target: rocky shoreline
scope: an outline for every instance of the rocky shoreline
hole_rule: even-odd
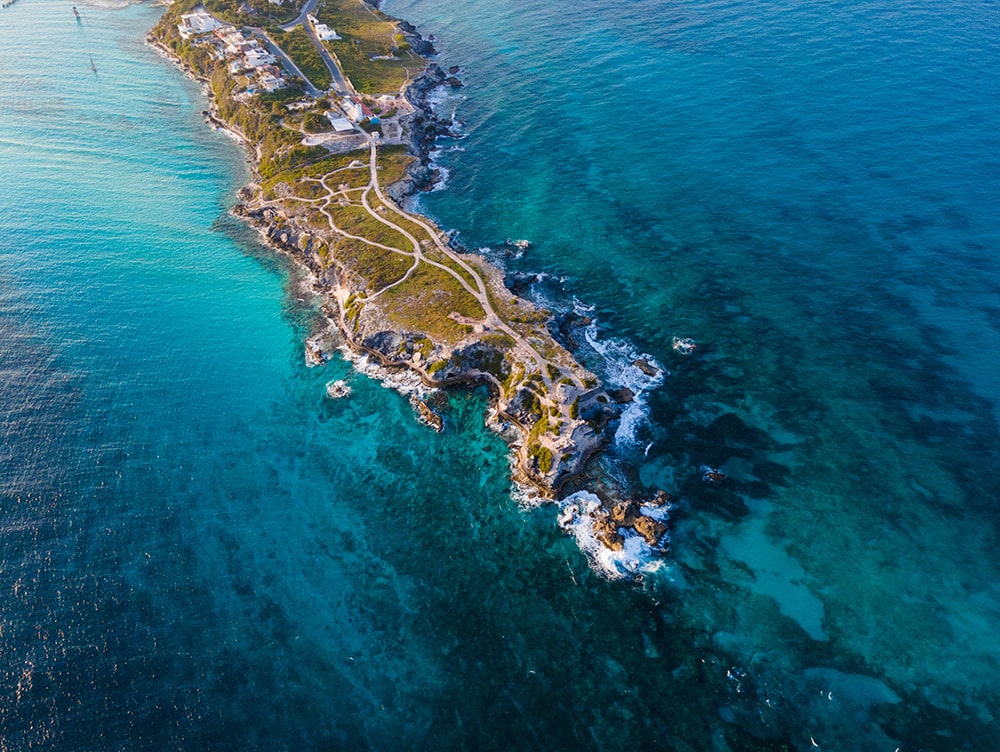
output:
[[[368,294],[345,269],[320,257],[315,228],[301,225],[300,218],[262,199],[259,146],[221,117],[210,83],[157,37],[154,30],[147,39],[206,87],[211,104],[205,116],[208,123],[233,135],[244,146],[255,181],[239,190],[239,202],[230,212],[255,228],[268,246],[293,260],[310,273],[316,292],[327,299],[320,312],[352,351],[370,356],[385,369],[409,369],[428,387],[487,385],[492,409],[488,420],[512,445],[514,482],[534,489],[543,499],[556,499],[567,482],[580,477],[589,460],[607,445],[606,426],[617,417],[620,394],[609,396],[592,373],[583,368],[554,340],[546,344],[563,353],[543,360],[549,373],[520,380],[529,368],[513,358],[485,322],[458,344],[428,342],[427,337],[395,328],[375,305],[359,306],[355,301]],[[451,122],[438,118],[429,101],[431,93],[440,87],[461,85],[454,70],[446,73],[433,60],[404,90],[414,112],[408,117],[409,151],[414,158],[401,180],[385,188],[389,197],[398,203],[434,185],[430,153],[441,136],[455,137]],[[595,535],[610,550],[620,550],[625,531],[640,535],[650,546],[657,547],[667,531],[663,523],[642,513],[639,501],[622,501],[622,489],[613,489],[601,508],[588,511]],[[502,272],[481,258],[449,243],[459,263],[471,262],[493,296],[515,295],[504,285]],[[433,46],[406,22],[397,22],[413,49],[433,54]],[[441,418],[422,400],[413,405],[422,422],[441,431]],[[515,298],[530,313],[547,317],[539,328],[546,331],[554,322],[551,315],[524,300]]]

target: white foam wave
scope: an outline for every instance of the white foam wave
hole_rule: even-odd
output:
[[[441,84],[430,91],[425,99],[437,116],[442,111],[447,109],[451,111],[447,119],[453,119],[459,104],[465,97],[461,94],[457,94],[453,88],[446,84]]]
[[[552,311],[566,310],[565,298],[561,297],[563,292],[562,288],[568,277],[554,275],[547,272],[539,272],[534,274],[534,280],[530,285],[530,298],[538,305]],[[519,258],[523,254],[519,253],[515,258]]]
[[[651,354],[638,352],[628,341],[616,338],[602,338],[598,336],[598,323],[596,319],[584,329],[586,341],[605,361],[604,374],[605,380],[615,388],[628,388],[634,395],[633,400],[623,406],[614,441],[616,446],[633,446],[637,444],[639,428],[649,420],[648,393],[662,385],[668,372]],[[574,310],[581,315],[591,313],[594,309],[574,301]],[[652,376],[634,364],[642,359],[657,372]]]
[[[345,359],[350,362],[356,371],[379,382],[383,387],[392,389],[407,397],[414,396],[424,399],[437,390],[426,386],[418,375],[414,372],[406,368],[393,369],[387,368],[378,363],[367,354],[357,354],[345,345],[341,345],[339,349]]]
[[[432,161],[431,164],[432,169],[436,171],[436,178],[428,192],[438,192],[443,190],[446,188],[450,178],[450,170]]]
[[[450,170],[442,165],[440,161],[440,157],[445,150],[441,148],[436,148],[428,152],[429,162],[429,167],[436,175],[431,187],[428,192],[437,192],[445,189],[448,183],[450,176]]]
[[[600,500],[593,492],[579,491],[558,502],[560,509],[558,514],[563,528],[572,534],[581,550],[585,553],[593,569],[610,579],[634,578],[655,573],[666,566],[658,550],[652,547],[640,536],[628,530],[623,530],[624,544],[620,551],[611,551],[599,541],[593,531],[591,515],[601,506]],[[652,507],[645,504],[642,508],[645,515],[655,509],[658,519],[665,520],[669,507]]]

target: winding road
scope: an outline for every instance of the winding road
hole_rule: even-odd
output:
[[[367,300],[373,300],[388,290],[403,283],[424,263],[450,274],[481,306],[485,315],[484,328],[502,332],[512,339],[515,349],[532,362],[532,370],[538,374],[544,384],[546,395],[538,395],[549,407],[558,406],[561,419],[572,419],[569,404],[557,398],[553,374],[561,381],[568,376],[574,388],[583,391],[587,388],[581,377],[571,367],[566,374],[559,365],[541,354],[528,339],[502,319],[493,306],[486,284],[481,274],[450,247],[436,230],[421,217],[408,213],[385,195],[379,182],[377,158],[378,142],[369,135],[368,184],[362,188],[336,189],[326,182],[338,170],[316,179],[327,193],[325,197],[312,199],[291,195],[279,200],[296,200],[315,205],[326,218],[332,231],[349,239],[412,258],[413,263],[402,277],[379,290],[370,292]],[[408,240],[414,250],[409,251],[389,246],[349,233],[338,227],[328,209],[331,203],[338,200],[351,200],[348,194],[360,192],[360,204],[373,219],[397,232]],[[308,0],[297,18],[280,28],[287,30],[301,24],[333,76],[333,88],[342,96],[355,96],[356,92],[336,60],[318,37],[307,17],[316,7],[318,0]],[[369,200],[371,193],[392,213],[423,230],[440,253],[456,266],[451,266],[426,256],[419,240],[405,227],[387,218],[373,208]],[[321,94],[263,30],[255,30],[255,34],[266,40],[271,49],[305,80],[310,94],[315,97]],[[362,169],[365,165],[360,164],[342,169]]]

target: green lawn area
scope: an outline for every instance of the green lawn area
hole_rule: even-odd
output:
[[[367,289],[373,293],[400,279],[413,265],[413,258],[374,247],[355,241],[343,238],[336,240],[331,239],[333,255],[350,270],[367,280]]]
[[[407,146],[399,145],[393,145],[378,148],[377,165],[379,169],[379,182],[383,189],[402,179],[406,169],[415,159],[407,150]],[[367,161],[367,157],[361,157],[362,161]]]
[[[365,238],[371,241],[407,252],[412,252],[412,244],[400,233],[375,219],[361,206],[352,204],[345,206],[332,205],[327,209],[337,227],[350,234]]]
[[[329,173],[346,167],[355,160],[365,163],[368,157],[367,151],[356,151],[345,154],[332,155],[309,164],[282,171],[263,181],[262,187],[266,195],[270,198],[275,185],[284,181],[293,186],[293,190],[300,195],[312,197],[322,195],[325,191],[318,193],[313,187],[306,188],[299,183],[303,177],[320,178]],[[336,186],[346,184],[352,187],[360,187],[367,184],[369,175],[367,168],[344,170],[338,173],[329,184]]]
[[[414,75],[424,67],[426,61],[413,53],[398,30],[396,23],[383,13],[371,8],[361,0],[324,0],[315,13],[320,21],[332,27],[342,40],[326,42],[338,59],[345,73],[358,92],[368,94],[396,94],[410,75]],[[399,60],[371,60],[373,56],[395,55]]]
[[[442,270],[422,264],[406,282],[387,291],[380,299],[389,318],[404,331],[421,331],[433,338],[450,343],[456,343],[468,334],[468,328],[447,317],[453,311],[470,318],[483,319],[484,312],[478,302],[461,287],[457,280]]]
[[[296,16],[298,11],[292,6],[278,6],[271,3],[267,0],[204,0],[205,8],[222,19],[238,27],[247,25],[256,26],[266,26],[272,24],[286,23]],[[197,3],[190,4],[193,8]]]
[[[272,38],[301,70],[313,85],[322,90],[328,89],[333,80],[329,71],[305,30],[299,26],[287,32],[272,32]]]

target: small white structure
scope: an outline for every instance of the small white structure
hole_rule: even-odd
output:
[[[346,98],[342,100],[341,105],[344,111],[349,118],[355,122],[358,122],[364,118],[364,113],[360,102]]]
[[[327,111],[325,114],[331,125],[336,133],[346,133],[354,130],[354,124],[349,120],[339,116],[339,114],[332,111]]]
[[[241,32],[234,30],[225,34],[218,34],[225,47],[226,51],[230,54],[235,55],[241,52],[243,45],[247,44],[247,40]]]
[[[315,25],[315,31],[320,39],[326,41],[333,41],[342,39],[336,33],[336,32],[325,24],[320,23]]]
[[[281,78],[268,73],[261,76],[259,80],[259,88],[266,92],[272,92],[285,87],[285,81]]]
[[[276,61],[275,57],[265,50],[260,48],[253,48],[246,51],[245,56],[247,67],[252,68],[258,68],[267,65],[272,64]]]
[[[342,38],[337,35],[335,31],[325,24],[320,22],[313,14],[307,14],[307,20],[313,27],[318,37],[322,40],[328,41],[331,40],[339,40]]]
[[[177,25],[182,38],[187,39],[193,35],[209,33],[221,28],[223,24],[217,20],[210,14],[203,10],[199,10],[181,16],[181,23]]]

